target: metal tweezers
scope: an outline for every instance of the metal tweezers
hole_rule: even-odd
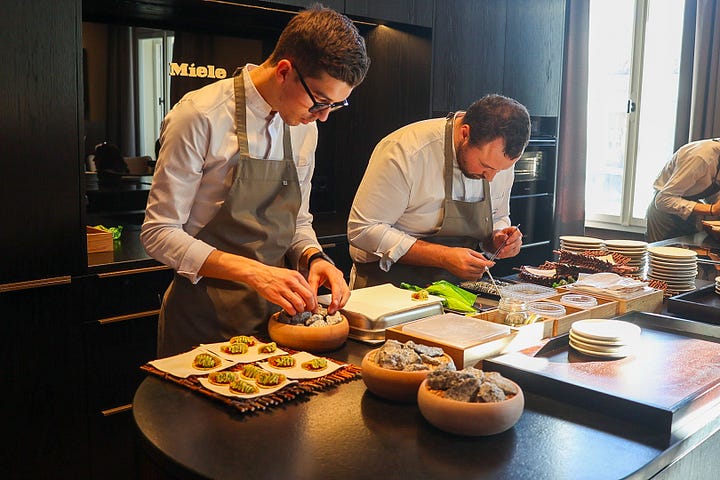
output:
[[[506,238],[499,247],[493,254],[486,258],[491,261],[495,261],[500,251],[504,248],[508,241],[510,237],[515,232],[511,232]],[[495,289],[499,293],[499,289],[490,271],[489,267],[485,267],[485,270],[489,277]],[[520,223],[514,227],[516,231],[519,229]]]

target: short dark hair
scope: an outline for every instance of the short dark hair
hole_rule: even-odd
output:
[[[270,64],[275,65],[283,58],[289,59],[307,76],[316,78],[325,72],[335,79],[343,81],[354,88],[363,81],[370,65],[370,60],[367,54],[364,38],[360,34],[356,26],[345,16],[333,10],[316,3],[295,15],[283,30],[273,51],[269,58]]]
[[[522,154],[529,140],[530,134],[530,117],[526,107],[514,99],[497,94],[489,94],[471,104],[464,115],[462,123],[470,125],[470,137],[469,141],[471,145],[482,145],[500,137],[505,140],[504,154],[510,158],[517,158]]]

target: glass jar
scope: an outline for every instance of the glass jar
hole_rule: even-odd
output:
[[[503,317],[504,323],[512,326],[525,324],[529,316],[528,305],[526,301],[518,298],[505,296],[500,298],[498,305],[498,311]]]

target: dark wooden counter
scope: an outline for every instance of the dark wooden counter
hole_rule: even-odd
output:
[[[397,404],[385,401],[366,391],[364,383],[359,379],[318,394],[263,412],[242,415],[222,403],[151,375],[142,382],[134,397],[133,412],[141,444],[152,461],[144,464],[172,478],[316,479],[321,478],[364,479],[372,478],[465,479],[479,478],[536,479],[699,478],[712,478],[720,462],[715,454],[705,455],[720,445],[720,412],[708,412],[703,421],[671,436],[647,430],[641,426],[526,392],[526,408],[520,420],[511,430],[495,436],[472,438],[446,434],[429,425],[414,404]],[[344,348],[330,356],[359,365],[363,354],[371,347],[350,340]]]

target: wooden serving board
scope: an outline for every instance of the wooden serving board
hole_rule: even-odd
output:
[[[606,414],[642,424],[669,434],[700,411],[720,403],[720,327],[651,313],[631,312],[616,319],[638,324],[642,330],[640,340],[633,354],[620,360],[586,356],[568,346],[568,334],[553,338],[544,347],[532,354],[517,352],[483,360],[483,370],[497,371],[518,383],[524,389]]]

